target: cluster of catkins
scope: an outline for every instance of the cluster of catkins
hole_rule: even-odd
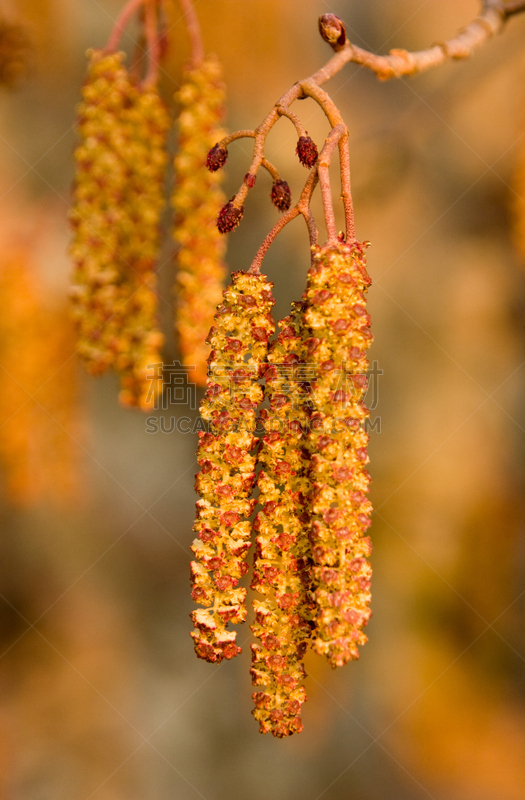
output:
[[[155,84],[147,80],[140,82],[125,68],[123,52],[88,51],[89,66],[77,115],[80,142],[75,151],[76,169],[73,207],[69,216],[74,236],[70,251],[76,268],[71,293],[79,350],[90,373],[99,375],[113,368],[121,380],[121,404],[146,409],[153,407],[162,387],[162,347],[164,338],[159,328],[159,300],[157,290],[157,271],[160,246],[160,222],[165,203],[165,185],[168,157],[166,142],[172,120]],[[222,133],[219,127],[225,99],[220,66],[212,56],[186,72],[176,99],[180,110],[178,151],[175,160],[175,184],[171,195],[175,215],[173,235],[178,246],[178,281],[176,327],[180,342],[183,363],[193,368],[193,381],[204,384],[202,344],[209,329],[223,284],[222,245],[220,234],[211,223],[224,201],[217,178],[202,169],[210,146]]]
[[[215,664],[235,656],[241,649],[227,623],[241,623],[246,619],[246,589],[239,584],[247,570],[252,528],[256,538],[251,588],[259,594],[252,604],[255,618],[251,628],[258,642],[251,645],[254,712],[262,732],[281,737],[302,731],[301,707],[305,699],[303,657],[309,645],[335,668],[358,657],[358,646],[367,642],[363,629],[370,616],[370,540],[366,535],[372,509],[366,495],[369,487],[365,395],[367,387],[367,350],[372,340],[364,297],[370,282],[365,266],[363,244],[339,242],[314,248],[303,301],[292,304],[292,314],[279,323],[280,333],[273,340],[272,287],[264,275],[236,271],[219,307],[210,334],[209,378],[200,411],[210,430],[200,434],[196,488],[199,495],[191,571],[193,599],[204,608],[192,612],[196,655]]]

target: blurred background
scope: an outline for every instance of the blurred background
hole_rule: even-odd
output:
[[[76,359],[66,300],[69,276],[67,212],[71,201],[75,116],[88,46],[103,47],[123,2],[113,0],[0,0],[0,16],[25,27],[29,41],[29,72],[18,88],[0,91],[0,797],[12,800],[232,800],[321,800],[522,800],[525,795],[525,490],[525,262],[513,240],[516,214],[525,215],[525,180],[516,181],[516,169],[525,148],[525,14],[510,21],[505,32],[466,62],[451,63],[420,77],[381,84],[366,70],[350,65],[325,85],[348,123],[358,238],[369,240],[370,302],[375,342],[369,356],[380,374],[370,443],[374,542],[373,616],[360,660],[335,672],[308,654],[304,733],[282,741],[260,735],[251,716],[249,626],[238,629],[243,655],[218,667],[196,660],[190,637],[189,561],[193,519],[196,434],[188,433],[198,412],[179,402],[151,416],[118,407],[116,378],[88,379]],[[328,11],[343,17],[351,41],[378,53],[397,46],[417,50],[454,35],[479,10],[476,0],[335,0],[331,3],[315,0],[197,0],[206,48],[221,57],[228,86],[228,129],[256,127],[283,91],[327,61],[332,52],[317,34],[317,16]],[[297,219],[277,238],[263,266],[276,285],[276,314],[280,319],[302,292],[310,257],[305,225]],[[261,173],[240,227],[229,239],[228,263],[234,269],[246,269],[278,214],[269,201],[270,180]],[[267,154],[298,194],[307,172],[296,162],[294,128],[283,118],[268,139]],[[171,331],[173,270],[167,211],[164,251],[160,262],[167,363],[178,358]],[[164,68],[161,90],[168,102],[177,89],[189,48],[182,20],[175,20],[172,52]],[[227,169],[227,196],[235,193],[251,157],[251,141],[232,144]],[[322,114],[309,99],[293,107],[319,145],[328,131]],[[131,25],[125,44],[131,48],[138,31]]]

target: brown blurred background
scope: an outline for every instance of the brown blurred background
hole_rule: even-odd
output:
[[[242,800],[340,800],[522,800],[525,795],[525,570],[524,257],[512,245],[513,208],[525,213],[525,197],[517,197],[513,174],[524,145],[525,15],[510,21],[505,32],[471,59],[412,79],[382,84],[364,70],[350,64],[325,87],[339,105],[351,131],[350,142],[358,236],[369,241],[370,303],[375,341],[370,356],[382,371],[371,444],[374,555],[373,616],[360,660],[335,673],[309,655],[304,733],[283,742],[259,735],[251,715],[248,625],[238,631],[243,655],[218,667],[196,660],[190,638],[189,574],[196,436],[190,433],[147,433],[147,415],[118,408],[116,379],[87,379],[76,360],[65,308],[69,269],[67,217],[73,173],[74,121],[88,46],[103,46],[122,2],[113,0],[0,0],[1,14],[26,26],[32,45],[29,74],[18,90],[0,93],[0,465],[0,797],[12,800]],[[206,47],[222,59],[229,89],[228,128],[255,127],[288,86],[318,69],[332,53],[317,33],[317,16],[330,10],[344,18],[351,41],[379,53],[394,47],[417,49],[451,36],[477,13],[476,0],[336,0],[331,4],[309,0],[198,0]],[[305,225],[296,220],[279,237],[264,262],[277,288],[276,314],[283,317],[302,291],[309,258]],[[229,265],[244,270],[278,214],[269,201],[270,182],[261,174],[248,202],[244,222],[229,240]],[[306,173],[296,161],[294,128],[283,118],[268,140],[268,155],[297,192]],[[168,213],[161,273],[168,362],[178,357],[171,336],[171,251]],[[174,28],[175,51],[165,66],[162,89],[167,100],[178,87],[188,47],[181,21]],[[252,147],[247,140],[232,146],[226,176],[230,196],[245,174]],[[321,113],[309,99],[294,108],[319,144],[328,131]],[[172,418],[196,420],[197,412],[177,403],[156,415],[169,431]]]

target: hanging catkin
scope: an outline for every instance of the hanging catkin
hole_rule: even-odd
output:
[[[70,217],[74,235],[71,252],[75,264],[74,285],[72,290],[73,316],[78,332],[79,350],[91,374],[100,374],[112,367],[120,374],[122,388],[119,400],[125,405],[147,408],[152,405],[161,385],[159,364],[163,337],[157,326],[156,263],[159,245],[159,221],[164,202],[163,192],[164,174],[167,161],[165,142],[170,119],[155,88],[135,85],[123,65],[124,54],[91,50],[88,54],[90,60],[81,103],[78,109],[78,126],[81,142],[75,151],[76,171],[73,208]]]
[[[224,111],[224,89],[221,65],[214,56],[209,56],[199,66],[184,73],[182,87],[175,97],[181,107],[179,118],[178,152],[175,158],[175,184],[172,201],[175,212],[174,238],[178,248],[176,258],[178,268],[175,291],[176,328],[183,364],[188,367],[190,379],[202,387],[206,384],[208,348],[205,341],[217,306],[220,301],[226,270],[222,260],[225,252],[226,242],[214,222],[226,198],[220,188],[222,173],[218,171],[224,162],[209,165],[208,170],[204,169],[209,149],[225,135],[220,126]]]
[[[72,327],[64,304],[57,305],[46,293],[35,272],[35,246],[32,240],[31,246],[20,243],[0,249],[0,362],[1,368],[0,397],[0,462],[2,470],[2,490],[15,505],[29,505],[39,502],[56,502],[66,505],[78,504],[81,494],[80,460],[79,453],[83,439],[80,393],[73,356]]]
[[[197,656],[213,662],[234,657],[241,650],[236,643],[236,632],[227,630],[227,622],[237,623],[244,621],[246,614],[245,599],[246,589],[238,586],[239,580],[247,571],[246,555],[250,545],[251,524],[249,519],[256,502],[251,496],[255,478],[255,431],[257,409],[262,399],[262,389],[258,382],[274,326],[270,313],[273,303],[272,286],[263,275],[234,272],[231,283],[224,292],[224,302],[218,307],[208,339],[212,349],[208,360],[210,372],[206,393],[201,405],[201,416],[209,425],[209,432],[201,433],[197,455],[200,471],[196,477],[196,489],[201,498],[197,503],[197,519],[193,528],[199,535],[192,547],[196,559],[191,566],[193,600],[207,608],[192,612],[192,619],[197,630],[192,632]]]
[[[367,385],[366,371],[368,367],[366,352],[372,341],[364,293],[371,282],[365,267],[364,246],[340,244],[313,248],[313,264],[309,271],[305,301],[304,323],[310,330],[307,348],[309,362],[315,370],[310,397],[312,411],[307,445],[310,452],[311,500],[311,542],[314,565],[312,577],[316,604],[314,651],[326,656],[332,667],[340,666],[358,657],[358,647],[368,640],[362,630],[370,616],[370,567],[367,558],[371,551],[370,539],[364,535],[370,523],[371,504],[365,496],[371,479],[364,465],[368,462],[366,446],[369,438],[363,426],[368,413],[363,401]]]
[[[305,675],[302,661],[311,632],[309,621],[312,616],[308,600],[310,577],[309,541],[307,536],[309,483],[308,476],[309,455],[305,448],[308,419],[306,403],[307,396],[300,371],[304,368],[304,338],[301,325],[302,303],[296,303],[291,315],[280,322],[281,331],[278,338],[270,346],[265,374],[265,394],[271,408],[262,410],[261,415],[266,430],[257,456],[261,468],[257,481],[262,509],[257,515],[254,527],[257,532],[252,587],[265,596],[263,600],[254,600],[255,620],[252,630],[261,643],[252,645],[252,683],[263,689],[253,694],[255,708],[252,713],[259,722],[261,733],[270,732],[278,738],[302,731],[300,713],[302,704],[307,699],[303,683]]]

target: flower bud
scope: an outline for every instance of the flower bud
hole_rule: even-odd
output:
[[[318,156],[318,152],[317,147],[311,137],[307,136],[301,136],[298,141],[296,151],[300,161],[305,167],[309,168],[313,167],[317,160]]]
[[[206,166],[210,172],[214,172],[224,167],[228,156],[228,152],[226,148],[222,147],[217,143],[208,152],[206,160]]]
[[[239,224],[242,218],[244,211],[244,205],[239,208],[234,205],[232,201],[230,201],[220,210],[217,220],[217,227],[220,232],[224,234],[233,231]]]
[[[287,211],[290,207],[291,203],[291,192],[288,184],[285,180],[278,179],[273,184],[271,192],[271,199],[274,206],[283,212]]]
[[[322,37],[336,52],[342,49],[345,45],[347,40],[345,27],[341,19],[334,14],[325,14],[320,16],[319,21],[319,30]]]

